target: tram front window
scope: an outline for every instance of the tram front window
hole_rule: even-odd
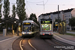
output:
[[[51,29],[51,24],[42,24],[42,31],[50,31]]]
[[[28,26],[24,25],[23,27],[23,31],[28,32],[32,31],[31,30],[31,26]]]

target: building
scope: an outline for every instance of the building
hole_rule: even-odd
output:
[[[70,8],[72,9],[68,9],[59,11],[59,19],[61,19],[61,21],[65,20],[66,22],[66,28],[67,30],[71,30],[71,26],[69,26],[69,19],[73,17],[72,16],[71,11],[75,8]],[[40,21],[40,19],[47,19],[51,18],[54,22],[56,18],[57,20],[58,18],[58,11],[54,12],[53,12],[42,14],[38,17],[38,21]]]

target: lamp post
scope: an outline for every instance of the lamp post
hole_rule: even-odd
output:
[[[58,6],[58,24],[59,22],[59,4]]]
[[[59,18],[59,4],[58,7],[58,31],[60,34],[59,28],[60,30]]]

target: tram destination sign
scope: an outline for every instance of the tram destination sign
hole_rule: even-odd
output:
[[[52,19],[41,19],[41,24],[52,24]]]
[[[31,23],[24,23],[24,25],[31,25]]]

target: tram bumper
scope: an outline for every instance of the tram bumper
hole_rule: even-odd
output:
[[[22,37],[32,37],[33,35],[33,33],[32,32],[28,32],[26,33],[22,33]]]
[[[46,35],[40,35],[40,38],[52,38],[54,36],[52,35],[44,34]]]

